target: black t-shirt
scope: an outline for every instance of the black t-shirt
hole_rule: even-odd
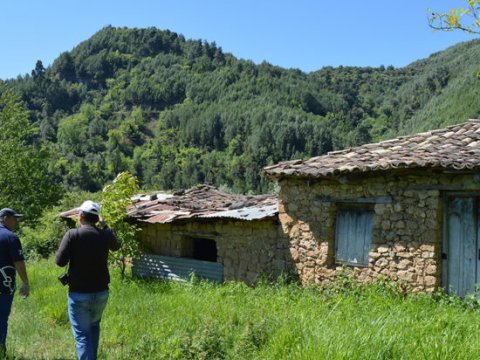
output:
[[[109,228],[101,229],[94,226],[86,225],[82,225],[80,228],[67,231],[62,241],[56,254],[55,261],[59,266],[66,266],[69,262],[69,290],[75,292],[87,293],[96,292],[107,290],[110,279],[108,269],[108,252],[118,250],[120,246],[116,237]]]
[[[0,294],[13,294],[15,291],[16,270],[14,266],[14,262],[23,261],[24,257],[22,247],[18,236],[11,231],[4,225],[0,223]]]

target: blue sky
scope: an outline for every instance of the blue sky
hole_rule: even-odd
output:
[[[400,67],[462,41],[473,39],[472,34],[436,32],[427,26],[427,9],[444,10],[461,5],[465,1],[451,0],[403,0],[399,1],[371,0],[294,0],[134,0],[48,0],[41,2],[29,0],[13,0],[0,2],[0,79],[10,78],[29,73],[39,58],[47,67],[62,51],[69,51],[80,42],[87,39],[104,26],[151,27],[170,30],[182,34],[189,39],[201,39],[211,41],[239,58],[249,59],[257,63],[264,61],[287,68],[298,68],[307,72],[317,70],[327,65],[335,66],[344,65],[367,66],[392,65]]]

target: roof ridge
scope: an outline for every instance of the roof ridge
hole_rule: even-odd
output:
[[[480,168],[480,156],[476,158],[475,153],[480,153],[480,119],[471,119],[460,124],[450,125],[442,128],[419,133],[400,136],[375,143],[370,143],[335,151],[305,160],[285,162],[264,169],[265,174],[271,177],[288,176],[319,177],[341,173],[362,172],[400,168],[436,167],[462,169],[467,168]]]

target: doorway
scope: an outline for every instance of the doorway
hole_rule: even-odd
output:
[[[471,194],[461,195],[447,195],[446,202],[445,232],[442,257],[443,273],[443,282],[446,289],[449,293],[454,293],[462,297],[469,293],[473,294],[477,285],[480,281],[480,252],[479,229],[479,203],[480,197]]]

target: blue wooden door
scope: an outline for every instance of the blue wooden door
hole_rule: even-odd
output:
[[[448,291],[463,296],[469,293],[474,293],[476,284],[480,281],[479,270],[480,272],[479,260],[478,201],[477,197],[469,196],[453,196],[448,198],[447,205],[447,242],[443,257],[446,261],[444,264],[446,272],[446,287]]]

